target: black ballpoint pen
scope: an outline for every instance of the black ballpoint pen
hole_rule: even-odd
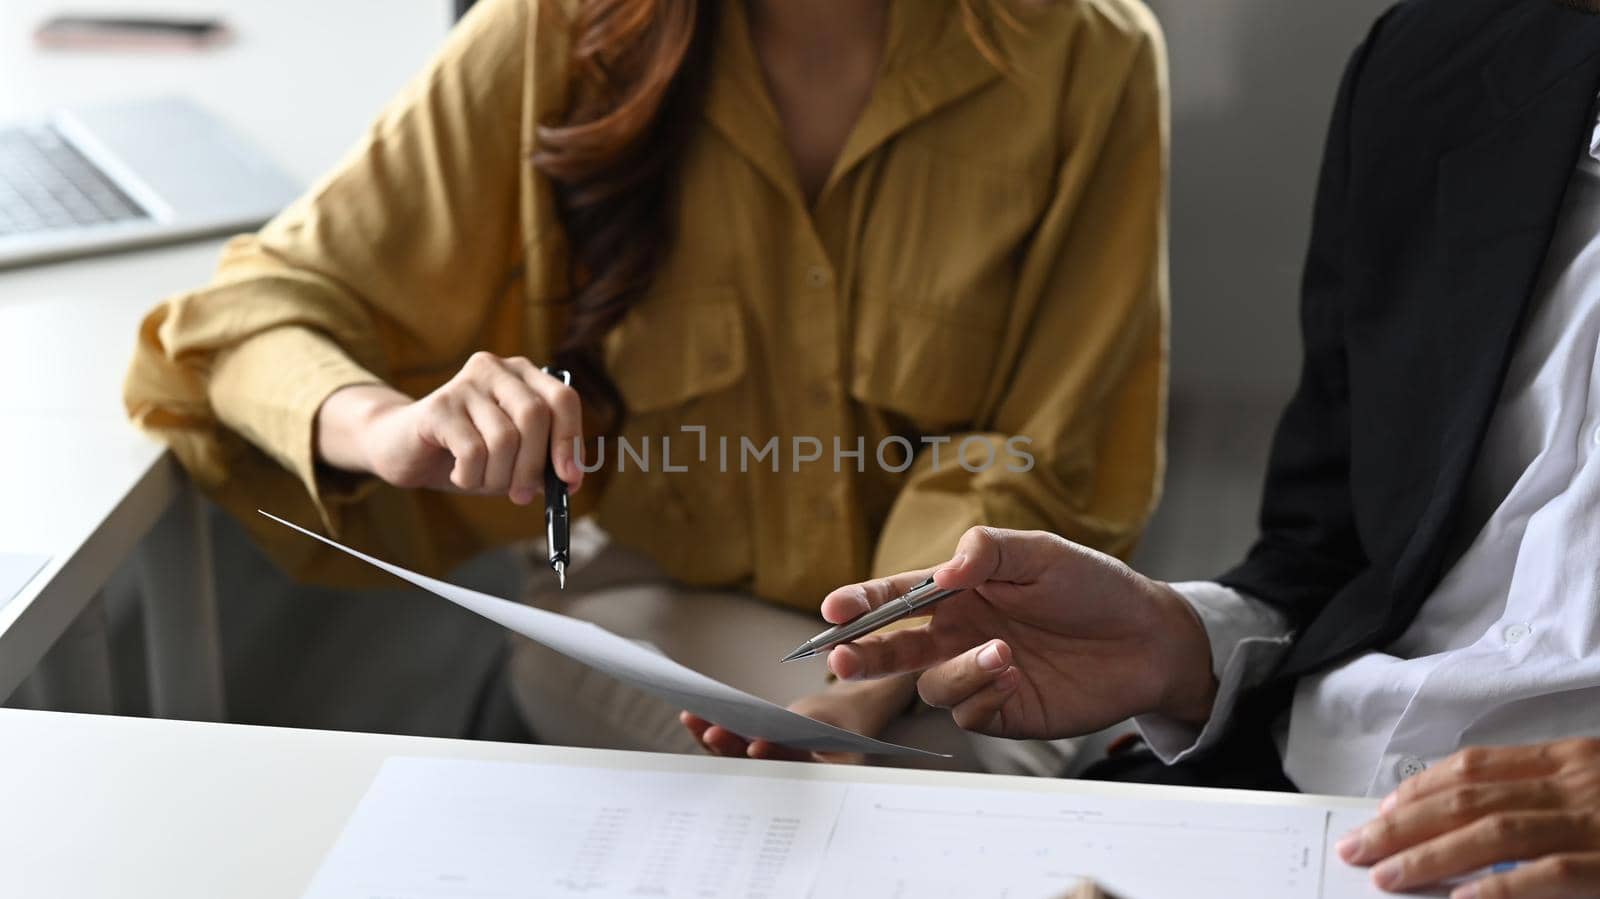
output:
[[[555,445],[554,428],[552,428],[550,451],[547,457],[544,472],[545,515],[547,544],[550,565],[557,574],[560,588],[564,590],[566,569],[570,563],[570,523],[568,487],[555,470]],[[546,366],[544,372],[571,386],[570,372]]]

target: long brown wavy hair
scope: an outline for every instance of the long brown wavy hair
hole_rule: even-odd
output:
[[[662,259],[672,246],[677,182],[675,175],[699,118],[709,74],[722,3],[736,0],[580,0],[570,20],[569,94],[560,121],[540,124],[533,166],[553,181],[557,215],[570,247],[568,314],[564,335],[556,351],[555,363],[572,371],[590,409],[609,426],[616,426],[625,409],[600,357],[601,341],[648,289]],[[967,31],[980,51],[999,67],[1006,68],[993,39],[994,20],[1015,24],[996,0],[958,0]],[[557,3],[540,3],[541,12],[554,9]]]

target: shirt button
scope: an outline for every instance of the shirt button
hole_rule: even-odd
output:
[[[1521,642],[1531,635],[1532,631],[1532,627],[1526,623],[1516,623],[1505,628],[1503,635],[1504,642],[1508,645],[1515,645]]]
[[[1398,777],[1402,780],[1406,780],[1423,772],[1426,767],[1422,760],[1413,756],[1405,756],[1398,761],[1395,770]]]
[[[805,281],[808,286],[814,289],[821,289],[826,287],[831,283],[832,275],[826,267],[821,265],[812,265],[806,270]]]
[[[1600,445],[1600,427],[1597,427],[1592,436],[1593,441],[1596,445]]]

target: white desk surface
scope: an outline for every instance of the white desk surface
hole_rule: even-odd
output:
[[[401,755],[884,783],[912,783],[1148,798],[1230,800],[1253,803],[1373,806],[1371,801],[1254,793],[664,755],[425,738],[0,710],[0,895],[46,899],[116,896],[125,899],[262,899],[300,896],[385,758]]]
[[[0,698],[9,693],[179,493],[183,479],[164,449],[126,425],[119,395],[139,319],[163,296],[204,283],[214,267],[221,239],[0,272],[0,550],[46,554],[51,560],[13,600],[0,597]],[[83,6],[54,0],[6,0],[0,4],[0,122],[39,114],[58,106],[175,93],[190,96],[257,144],[294,177],[307,185],[337,162],[391,95],[415,73],[439,44],[451,20],[448,0],[273,0],[266,2],[175,0],[95,0],[94,11],[220,14],[237,30],[235,43],[210,51],[165,53],[40,51],[31,44],[32,29],[51,14]]]

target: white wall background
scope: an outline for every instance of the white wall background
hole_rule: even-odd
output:
[[[1174,306],[1174,391],[1179,399],[1232,397],[1278,403],[1293,386],[1299,362],[1296,304],[1300,268],[1308,238],[1311,203],[1324,134],[1342,67],[1371,24],[1393,0],[1146,0],[1164,24],[1170,49],[1173,92],[1172,270]]]

